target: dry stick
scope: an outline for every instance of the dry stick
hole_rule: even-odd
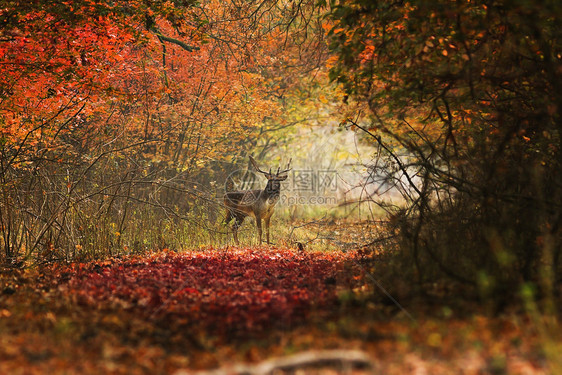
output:
[[[40,240],[46,232],[56,220],[56,215],[63,213],[65,216],[68,211],[70,199],[70,190],[69,195],[67,199],[66,199],[57,206],[56,210],[52,213],[51,217],[45,224],[41,230],[35,242],[25,256],[26,260],[28,258],[39,244]],[[24,139],[21,143],[17,151],[14,155],[10,161],[8,165],[12,163],[15,159],[23,147],[24,144],[32,132],[36,131],[46,125],[49,121],[43,123],[39,126],[27,133]],[[63,128],[82,111],[86,104],[83,104],[74,115],[67,120],[56,132],[55,139]],[[54,116],[49,120],[50,121],[58,116],[64,109],[68,108],[74,97],[70,100],[69,104],[62,109]],[[67,205],[66,209],[59,211],[65,204]]]
[[[15,160],[19,155],[23,148],[25,144],[31,135],[31,134],[44,127],[57,117],[67,109],[71,106],[71,104],[74,99],[78,94],[75,94],[69,101],[67,104],[60,108],[58,112],[56,113],[50,118],[34,128],[28,131],[19,145],[18,148],[12,157],[7,163],[6,168],[10,166]],[[81,111],[84,106],[83,105],[77,113]],[[68,123],[74,116],[67,121]]]
[[[311,225],[320,223],[326,218],[326,214],[320,219],[318,219],[311,221],[305,223],[297,226],[292,225],[292,228],[289,234],[289,239],[293,238],[293,234],[296,228],[297,229],[302,228]],[[317,231],[316,236],[316,237],[312,239],[308,239],[306,242],[302,243],[293,239],[293,243],[299,244],[302,246],[315,241],[316,239],[320,238],[320,234]]]
[[[184,215],[179,214],[175,209],[169,206],[163,204],[157,201],[155,202],[134,197],[123,194],[104,194],[107,196],[127,199],[153,207],[162,209],[165,213],[182,220],[184,220],[196,226],[218,234],[228,234],[228,231],[222,231],[216,230],[205,225]]]
[[[151,141],[144,141],[136,144],[126,146],[116,149],[103,152],[96,157],[80,175],[78,179],[74,182],[67,193],[67,198],[58,205],[44,225],[37,236],[35,242],[31,247],[26,255],[26,260],[30,256],[37,247],[45,234],[55,221],[57,214],[63,213],[65,214],[76,201],[71,201],[71,196],[78,185],[77,182],[82,180],[93,166],[96,164],[106,155],[128,149],[144,143],[148,143]],[[114,142],[116,138],[105,144],[108,145]],[[59,210],[66,204],[67,206],[63,211]]]
[[[427,205],[426,195],[420,195],[415,204],[420,208],[420,213],[418,223],[416,224],[414,238],[414,255],[416,266],[419,275],[421,275],[421,271],[418,258],[419,246],[419,238],[424,218],[424,209]],[[430,248],[426,245],[426,249],[431,258],[435,261],[441,270],[450,277],[461,282],[474,285],[474,282],[460,275],[456,274],[445,266],[443,263]],[[437,174],[443,175],[447,177],[451,180],[450,183],[453,184],[453,180],[455,180],[454,184],[455,188],[461,190],[461,184],[468,185],[474,185],[438,168],[433,168],[433,171]],[[405,120],[403,120],[413,132],[429,146],[434,153],[436,150],[429,140],[424,137]],[[424,181],[422,190],[426,192],[428,183],[433,182],[429,174],[429,167],[426,166],[426,172],[423,179]],[[438,108],[435,109],[443,122],[447,122],[447,121],[440,112]],[[443,99],[447,107],[448,118],[450,122],[451,115],[448,107],[448,103]],[[419,149],[415,148],[417,152],[419,152],[421,157],[423,157]],[[378,145],[382,145],[380,140]],[[391,153],[393,157],[395,156]]]
[[[350,119],[347,120],[361,130],[375,139],[380,146],[392,157],[397,164],[409,183],[419,196],[423,196],[421,192],[414,183],[401,160],[383,143],[381,137],[372,133],[367,129],[359,125],[354,121]]]
[[[367,129],[357,124],[357,122],[350,119],[347,120],[361,130],[369,135],[375,139],[380,147],[381,147],[393,158],[408,181],[411,187],[415,190],[419,197],[423,197],[423,194],[416,186],[407,171],[404,165],[401,161],[387,146],[383,144],[381,137],[374,134]],[[365,272],[365,273],[371,280],[393,303],[409,318],[413,321],[416,321],[410,313],[383,287],[369,271],[364,268],[361,264],[354,260],[354,263]]]
[[[375,369],[375,364],[369,356],[365,352],[356,350],[321,350],[319,351],[309,351],[300,353],[293,355],[266,360],[254,365],[248,365],[238,364],[221,368],[214,370],[197,372],[194,374],[203,375],[229,375],[236,374],[259,375],[274,374],[279,372],[292,373],[307,367],[323,367],[339,365],[348,373],[354,367],[367,369],[372,373]],[[186,375],[191,372],[184,370],[180,370],[174,375]]]

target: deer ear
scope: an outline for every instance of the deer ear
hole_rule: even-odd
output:
[[[280,181],[283,181],[287,179],[288,177],[288,175],[280,175],[282,176],[277,176],[276,179]]]

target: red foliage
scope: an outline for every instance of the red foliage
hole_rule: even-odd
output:
[[[170,252],[160,253],[148,258],[134,258],[99,264],[80,264],[75,266],[68,284],[69,292],[75,295],[78,303],[100,308],[114,308],[118,306],[157,320],[183,319],[190,328],[208,330],[220,334],[234,335],[259,331],[272,326],[287,326],[305,317],[316,308],[332,308],[337,299],[336,290],[338,271],[347,256],[324,253],[297,253],[290,250],[276,250],[232,249],[225,251],[209,251],[178,254]]]

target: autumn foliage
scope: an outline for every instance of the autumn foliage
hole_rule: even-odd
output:
[[[297,0],[293,1],[95,0],[35,1],[13,0],[0,4],[0,339],[0,373],[169,373],[182,368],[216,367],[224,358],[253,361],[306,348],[359,347],[380,360],[382,373],[540,373],[561,371],[558,316],[562,291],[562,156],[561,134],[562,84],[562,6],[555,1],[443,1]],[[249,175],[248,156],[276,161],[301,154],[330,163],[324,149],[310,151],[320,133],[330,134],[351,129],[356,150],[370,150],[352,162],[354,188],[362,189],[359,200],[341,205],[346,217],[352,204],[361,223],[336,220],[341,211],[315,210],[313,222],[279,225],[273,247],[231,247],[222,199],[233,172]],[[304,142],[293,141],[303,125],[311,138]],[[320,243],[327,252],[313,250]]]
[[[472,374],[504,370],[514,374],[541,374],[548,370],[544,360],[553,360],[547,352],[557,347],[541,346],[541,337],[528,317],[509,317],[491,318],[478,314],[470,319],[460,319],[450,314],[426,318],[423,308],[417,311],[415,322],[397,312],[393,305],[371,303],[368,309],[362,304],[371,283],[362,270],[363,255],[352,253],[299,252],[289,249],[261,248],[208,248],[198,251],[179,253],[165,251],[146,255],[67,265],[51,265],[25,270],[14,270],[0,272],[0,327],[2,331],[0,350],[0,370],[5,373],[98,373],[129,374],[174,373],[179,369],[217,368],[232,361],[254,362],[296,351],[315,349],[362,349],[371,357],[377,368],[391,375],[417,370],[440,374],[457,373]],[[335,371],[339,368],[336,363],[329,371]],[[382,312],[388,307],[393,313]]]
[[[341,254],[301,253],[289,250],[244,249],[228,248],[222,250],[212,249],[202,252],[191,252],[180,254],[169,252],[159,253],[152,256],[85,264],[77,264],[65,271],[69,276],[69,281],[58,288],[71,296],[75,303],[95,309],[123,309],[157,321],[183,321],[185,325],[183,329],[196,332],[212,332],[227,340],[261,333],[272,328],[288,328],[301,321],[315,310],[330,312],[337,301],[337,286],[350,285],[352,275],[343,273],[343,263],[352,257]]]
[[[314,64],[305,62],[299,48],[286,43],[296,26],[291,20],[293,14],[290,7],[277,8],[275,16],[252,2],[243,7],[212,1],[199,4],[188,1],[130,1],[114,3],[77,0],[58,3],[12,2],[0,11],[3,28],[0,40],[0,153],[2,178],[0,207],[3,256],[9,262],[32,258],[68,259],[96,257],[122,251],[142,251],[150,247],[183,246],[180,242],[155,230],[150,232],[150,237],[139,241],[137,234],[148,228],[174,227],[195,237],[201,231],[213,235],[224,232],[216,224],[221,216],[220,196],[226,176],[247,160],[247,155],[264,139],[294,119],[288,108],[300,94],[292,94],[301,84],[299,76]],[[256,24],[264,27],[263,32],[253,33]]]
[[[40,267],[24,271],[16,270],[0,274],[1,289],[0,322],[4,340],[0,348],[0,370],[11,372],[23,369],[32,373],[48,371],[56,373],[81,370],[84,374],[105,371],[120,373],[162,371],[165,365],[172,369],[189,363],[195,367],[216,365],[217,358],[209,352],[225,347],[242,345],[250,339],[269,341],[270,337],[304,326],[311,317],[329,317],[339,303],[339,294],[361,283],[361,270],[355,267],[354,254],[309,252],[303,253],[288,249],[248,248],[214,248],[182,253],[164,251],[142,256],[109,259],[102,261]]]
[[[331,77],[342,84],[348,94],[358,102],[344,122],[362,129],[367,139],[381,150],[372,163],[371,173],[401,192],[407,207],[386,205],[402,236],[404,269],[412,270],[418,284],[444,278],[473,287],[475,291],[498,295],[499,301],[521,281],[537,285],[547,294],[552,293],[552,285],[560,282],[562,230],[558,208],[562,200],[560,185],[560,125],[562,64],[559,5],[547,1],[523,2],[506,0],[499,2],[461,2],[453,5],[444,1],[377,2],[351,1],[335,5],[330,15],[333,25],[329,32],[332,56]]]

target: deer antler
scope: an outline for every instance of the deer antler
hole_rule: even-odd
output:
[[[292,157],[287,165],[287,169],[280,171],[280,167],[279,166],[276,175],[272,175],[271,171],[271,167],[268,173],[260,169],[257,164],[255,160],[252,156],[249,156],[250,161],[254,168],[259,172],[265,175],[266,176],[278,176],[283,174],[286,173],[292,169],[290,166],[292,159]]]
[[[292,159],[292,157],[287,165],[287,169],[283,170],[284,171],[279,171],[279,167],[278,169],[277,174],[278,177],[281,173],[282,174],[289,172],[292,168],[290,166]]]
[[[264,171],[259,168],[256,162],[252,156],[249,156],[250,161],[254,168],[259,172],[267,176],[272,174],[271,173],[270,171],[269,173]]]

